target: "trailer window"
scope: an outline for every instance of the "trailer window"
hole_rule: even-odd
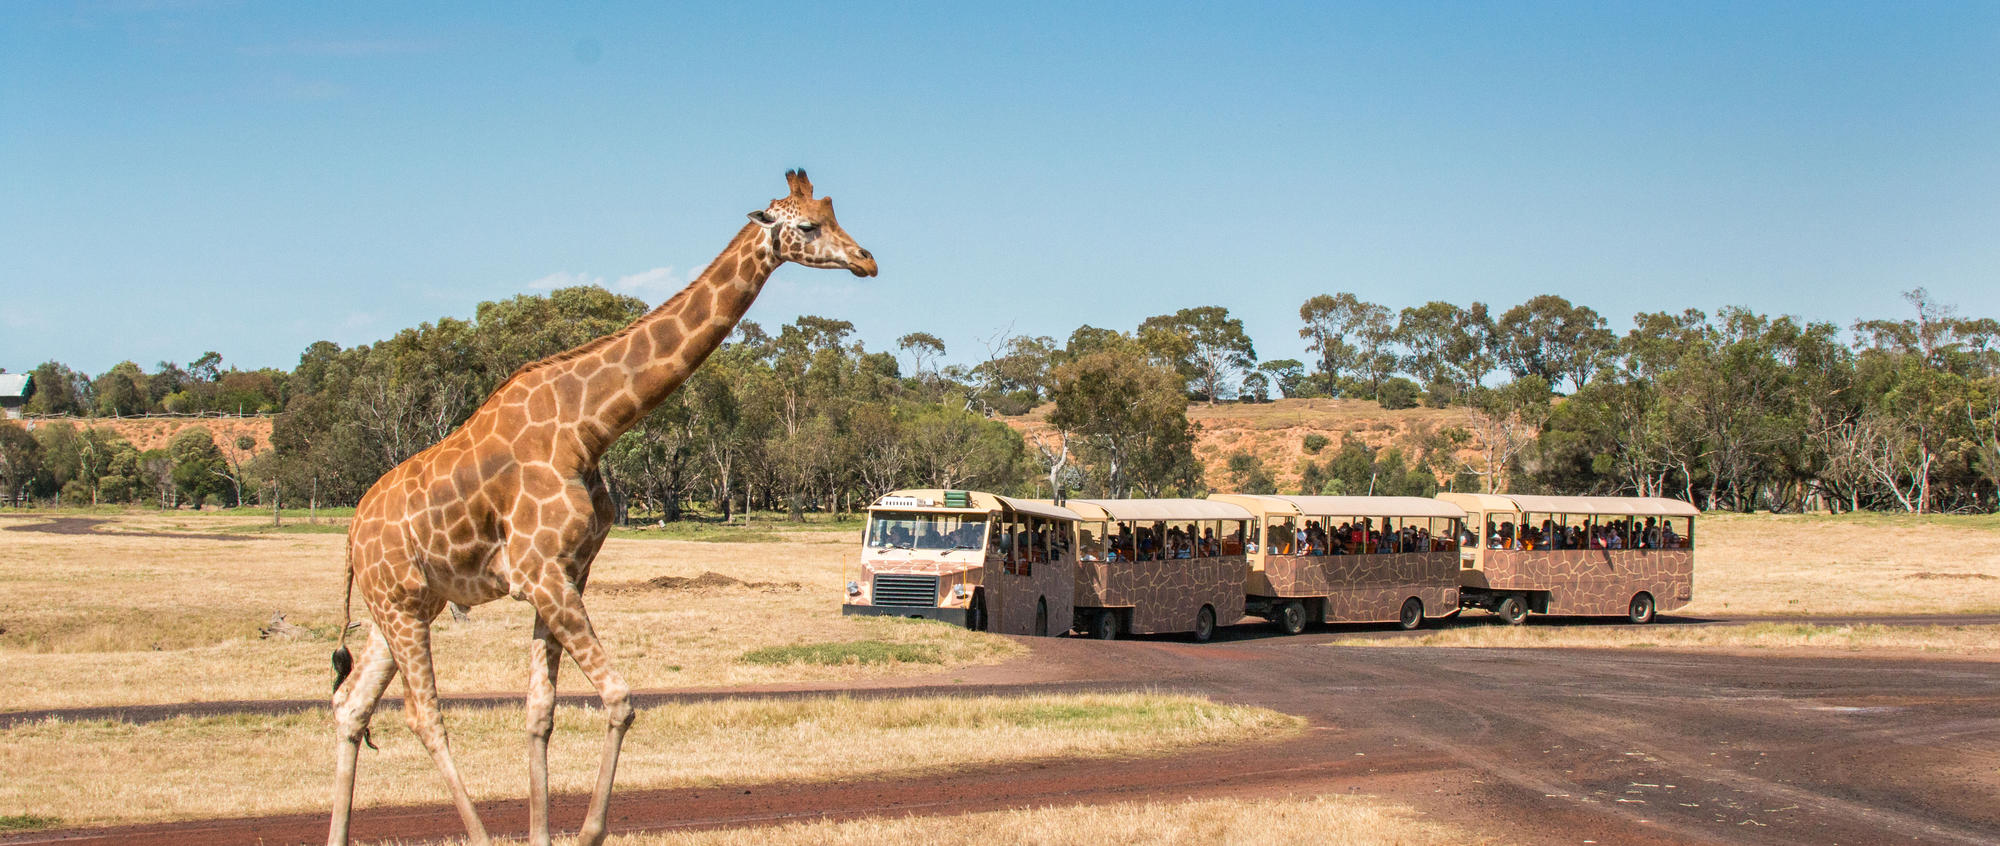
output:
[[[1004,535],[1001,547],[1003,559],[1003,572],[1015,575],[1032,575],[1031,553],[1029,548],[1031,540],[1027,523],[1018,517],[1004,524]]]
[[[1658,545],[1647,548],[1669,549],[1692,549],[1692,517],[1661,517],[1657,531]]]
[[[1295,531],[1291,517],[1274,517],[1267,522],[1264,547],[1267,554],[1280,555],[1295,555]]]
[[[1107,551],[1108,527],[1105,522],[1089,522],[1078,524],[1080,561],[1101,561],[1106,560]]]
[[[1245,521],[1237,520],[1223,521],[1222,555],[1236,555],[1245,553]]]

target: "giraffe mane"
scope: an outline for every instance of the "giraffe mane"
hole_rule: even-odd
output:
[[[631,321],[616,331],[596,338],[577,346],[519,366],[504,380],[496,391],[533,372],[555,365],[575,360],[599,351],[632,333],[645,318],[668,308],[688,297],[692,288],[691,284],[660,305]]]

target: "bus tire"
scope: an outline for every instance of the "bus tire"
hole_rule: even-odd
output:
[[[1216,615],[1212,606],[1204,605],[1198,611],[1191,634],[1191,639],[1197,643],[1208,643],[1213,637],[1216,630]]]
[[[1402,604],[1397,621],[1398,628],[1407,631],[1420,628],[1425,621],[1423,605],[1420,599],[1411,596]]]
[[[1093,616],[1090,632],[1092,637],[1102,640],[1116,640],[1119,633],[1118,615],[1112,610],[1108,609],[1101,609]]]
[[[988,627],[988,620],[984,592],[976,589],[968,606],[966,621],[966,627],[973,631],[986,631]]]
[[[1034,636],[1045,637],[1049,635],[1049,624],[1047,603],[1045,597],[1039,598],[1034,623]]]
[[[1523,624],[1528,616],[1527,606],[1519,595],[1507,595],[1499,600],[1494,609],[1495,613],[1508,625],[1518,626]]]
[[[1628,620],[1634,624],[1647,624],[1656,621],[1656,602],[1649,592],[1640,592],[1633,597],[1628,608]]]
[[[1298,601],[1291,601],[1283,604],[1279,609],[1276,621],[1281,631],[1287,635],[1296,635],[1302,633],[1306,625],[1306,614],[1304,604]]]

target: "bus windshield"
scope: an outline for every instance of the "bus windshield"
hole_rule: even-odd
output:
[[[977,550],[983,548],[987,520],[984,514],[934,513],[895,511],[875,511],[871,513],[866,545],[869,549],[954,550]]]

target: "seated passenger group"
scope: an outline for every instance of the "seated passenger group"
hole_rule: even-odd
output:
[[[1097,561],[1100,547],[1105,561],[1146,561],[1218,556],[1239,545],[1234,543],[1225,544],[1217,539],[1212,528],[1204,527],[1199,534],[1178,526],[1168,527],[1162,533],[1156,524],[1152,526],[1141,524],[1136,528],[1126,523],[1115,523],[1101,547],[1091,530],[1081,528],[1080,535],[1083,551],[1080,561]]]
[[[1539,530],[1524,526],[1517,535],[1515,525],[1509,521],[1487,523],[1487,547],[1491,549],[1526,550],[1567,550],[1680,549],[1686,547],[1686,541],[1675,530],[1671,522],[1660,525],[1656,518],[1648,517],[1641,526],[1635,528],[1631,519],[1611,520],[1605,522],[1566,526],[1559,525],[1552,519],[1543,519]]]
[[[1362,554],[1383,554],[1450,551],[1453,545],[1449,535],[1433,538],[1428,527],[1407,525],[1396,530],[1385,517],[1378,529],[1365,520],[1350,521],[1330,530],[1318,519],[1308,519],[1303,529],[1295,531],[1288,525],[1281,524],[1270,526],[1266,533],[1268,550],[1271,554],[1316,556]]]

